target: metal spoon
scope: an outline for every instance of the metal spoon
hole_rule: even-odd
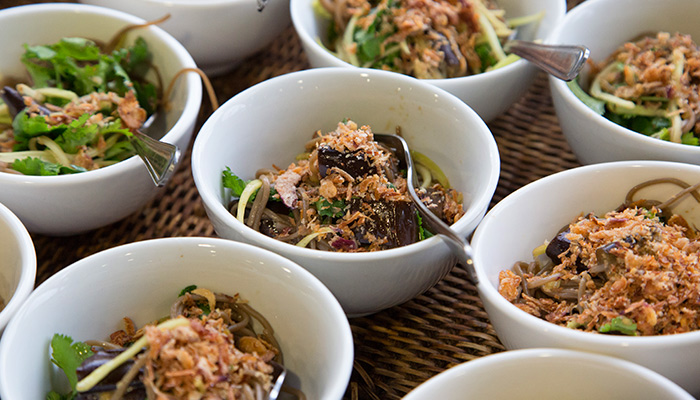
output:
[[[155,185],[160,187],[166,183],[174,171],[180,155],[179,149],[174,145],[160,141],[151,137],[139,130],[135,130],[129,138],[136,152],[145,164],[150,175]],[[13,118],[23,109],[26,107],[23,96],[16,90],[6,85],[0,93],[0,96],[8,107],[9,112]],[[146,120],[141,129],[145,131],[152,125],[156,118],[155,112]],[[52,112],[41,105],[38,105],[39,113],[43,115],[48,115]]]
[[[587,60],[590,55],[590,51],[587,47],[579,45],[565,45],[543,44],[533,42],[518,40],[509,40],[504,46],[504,51],[515,54],[527,60],[552,75],[560,79],[567,81],[573,80],[579,73],[584,66]]]
[[[478,281],[473,262],[473,252],[469,243],[430,211],[420,199],[415,191],[414,184],[414,178],[413,163],[408,146],[404,139],[397,135],[375,133],[374,138],[377,142],[381,142],[391,148],[395,153],[400,162],[405,163],[405,168],[407,172],[408,192],[419,212],[423,222],[432,232],[441,236],[462,265],[465,267],[469,280],[476,285]],[[403,164],[400,168],[404,168]]]
[[[144,163],[155,185],[159,187],[165,185],[174,171],[180,156],[180,149],[175,145],[160,141],[149,136],[140,130],[135,130],[129,139],[137,153]],[[142,130],[146,130],[152,123],[156,114],[154,114],[142,125]]]
[[[273,384],[268,397],[268,400],[277,400],[281,391],[281,389],[287,373],[286,368],[282,365],[272,360],[268,362],[273,368],[272,376],[272,380]]]

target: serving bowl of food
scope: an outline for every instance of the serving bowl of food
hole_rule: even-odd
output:
[[[265,398],[271,379],[270,360],[282,364],[286,370],[285,391],[302,391],[308,398],[341,399],[349,382],[353,359],[353,345],[349,324],[339,304],[325,286],[297,264],[263,249],[223,239],[190,237],[147,240],[116,247],[89,256],[65,268],[42,283],[28,299],[7,328],[0,344],[0,396],[7,399],[45,398],[49,392],[107,395],[116,388],[99,378],[104,370],[113,371],[112,366],[121,366],[109,376],[125,379],[126,394],[139,390],[185,398],[193,394],[227,396],[221,393],[256,394]],[[135,362],[142,362],[153,375],[143,373],[129,378],[125,373]],[[32,371],[31,385],[27,383],[26,371]]]
[[[496,353],[454,366],[427,380],[406,395],[404,400],[426,400],[431,399],[456,400],[465,398],[478,398],[498,400],[517,398],[527,400],[559,398],[565,392],[570,399],[614,398],[622,400],[645,398],[689,400],[694,398],[672,381],[642,366],[613,357],[578,351],[559,349],[535,348]]]
[[[20,307],[29,295],[34,287],[37,266],[35,249],[31,237],[19,219],[6,207],[0,203],[0,336],[7,323]]]
[[[130,137],[137,130],[183,149],[188,147],[200,107],[202,91],[200,77],[192,73],[177,76],[182,70],[197,67],[184,47],[162,29],[154,26],[141,26],[145,20],[114,10],[81,4],[37,4],[0,10],[0,23],[10,31],[15,32],[20,41],[7,41],[0,47],[3,57],[0,63],[4,85],[0,142],[0,200],[18,216],[30,232],[53,235],[70,235],[101,227],[121,219],[134,212],[159,193],[142,160],[135,156]]]
[[[551,175],[527,185],[511,194],[491,209],[474,234],[473,242],[480,297],[502,343],[509,349],[541,347],[566,348],[610,355],[640,364],[670,379],[695,396],[700,393],[700,385],[694,376],[700,365],[693,350],[700,347],[700,332],[697,325],[698,262],[696,232],[700,219],[699,197],[694,187],[700,180],[700,167],[692,164],[657,161],[621,161],[584,166]]]
[[[515,0],[425,3],[405,1],[396,2],[384,1],[378,3],[362,2],[352,6],[342,1],[310,0],[291,0],[291,18],[312,67],[368,67],[389,70],[420,78],[455,95],[469,105],[486,121],[494,119],[522,96],[534,79],[536,68],[527,62],[505,53],[502,46],[508,40],[515,37],[527,40],[545,39],[566,13],[566,2],[562,0]]]
[[[700,30],[693,16],[700,12],[700,3],[690,0],[675,1],[660,8],[655,1],[618,1],[595,0],[583,2],[570,11],[548,38],[551,43],[579,43],[590,48],[590,65],[583,70],[577,82],[565,83],[550,78],[550,87],[556,112],[566,139],[579,161],[584,164],[621,160],[649,159],[684,162],[697,164],[700,159],[700,127],[696,115],[700,110],[698,68]]]
[[[234,68],[238,63],[266,46],[286,28],[290,25],[289,1],[243,0],[125,0],[117,1],[99,0],[79,0],[83,3],[112,8],[149,20],[157,20],[169,15],[168,19],[158,25],[174,36],[190,53],[199,67],[210,76],[220,75]]]
[[[488,207],[498,180],[500,168],[497,146],[488,128],[475,112],[454,96],[422,81],[390,72],[367,69],[319,68],[279,76],[254,86],[230,99],[207,120],[198,134],[193,148],[192,165],[194,180],[208,216],[219,236],[254,244],[273,251],[295,261],[310,271],[329,287],[349,315],[369,314],[405,302],[431,287],[453,267],[455,261],[446,243],[424,230],[405,192],[406,181],[393,153],[374,140],[374,133],[395,133],[398,129],[412,150],[425,186],[421,191],[434,210],[442,215],[459,235],[466,237],[472,232]]]

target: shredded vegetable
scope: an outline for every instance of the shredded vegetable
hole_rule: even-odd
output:
[[[513,28],[526,24],[537,24],[543,16],[543,12],[517,18],[511,21],[504,19],[505,11],[492,0],[468,0],[457,2],[445,0],[426,1],[422,0],[315,0],[314,8],[319,16],[329,22],[329,35],[319,39],[334,54],[345,61],[356,66],[389,70],[425,79],[449,78],[476,74],[507,65],[518,59],[516,55],[509,55],[504,52],[503,45],[514,33]]]
[[[677,33],[658,32],[658,34],[623,44],[605,61],[594,67],[588,96],[580,90],[576,83],[570,85],[575,94],[589,106],[612,121],[631,130],[659,139],[690,145],[699,145],[700,127],[697,116],[700,111],[700,101],[698,87],[700,83],[700,49],[690,36]],[[602,110],[601,103],[606,106]]]

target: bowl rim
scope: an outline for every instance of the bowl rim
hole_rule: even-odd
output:
[[[34,288],[37,271],[37,260],[35,248],[31,237],[29,233],[18,217],[7,207],[0,202],[0,219],[7,224],[13,236],[17,241],[19,253],[21,257],[21,267],[18,283],[12,296],[10,299],[4,299],[5,303],[5,307],[0,311],[0,335],[3,329],[25,302]]]
[[[255,0],[140,0],[137,2],[151,3],[168,8],[197,8],[212,7],[231,4],[236,4],[255,3]],[[78,0],[84,4],[96,4],[109,3],[109,1],[104,1]]]
[[[469,361],[464,362],[445,370],[430,378],[407,394],[404,400],[418,400],[424,398],[423,392],[431,387],[441,384],[446,384],[456,379],[463,378],[470,372],[484,368],[492,370],[503,364],[515,362],[522,363],[529,360],[538,359],[553,359],[574,362],[590,362],[608,369],[618,369],[626,371],[635,377],[643,379],[671,394],[677,399],[693,399],[693,397],[677,384],[664,376],[648,368],[626,360],[607,355],[569,349],[543,347],[539,348],[520,349],[491,354]]]
[[[671,142],[650,137],[619,125],[598,114],[583,103],[569,88],[566,82],[550,76],[549,81],[551,91],[556,92],[563,101],[574,109],[578,114],[621,137],[626,142],[635,142],[641,145],[660,148],[660,151],[676,153],[680,152],[692,155],[700,152],[700,146],[694,146]],[[554,27],[551,33],[547,38],[548,43],[561,43],[560,37],[563,32],[571,29],[571,21],[588,16],[595,18],[598,13],[591,12],[594,6],[598,8],[598,4],[608,2],[615,4],[616,0],[587,0],[572,8]],[[605,55],[601,62],[609,55]]]
[[[306,10],[306,4],[310,0],[290,0],[290,12],[292,23],[301,40],[302,44],[311,47],[327,61],[337,67],[356,68],[361,68],[344,61],[333,55],[313,37],[309,26],[302,24],[302,10]],[[469,82],[485,84],[492,80],[499,80],[516,71],[526,69],[531,65],[525,59],[520,59],[512,63],[497,69],[476,74],[459,77],[435,79],[421,79],[419,80],[443,87],[447,87],[452,84],[465,85]],[[558,16],[560,22],[566,14],[566,0],[556,0],[552,7]],[[401,75],[410,76],[397,72],[392,72]],[[553,23],[552,30],[556,27],[556,23]],[[548,35],[545,35],[545,41]]]
[[[486,187],[479,193],[475,193],[470,206],[452,228],[463,234],[469,223],[479,220],[480,213],[489,205],[497,186],[500,175],[500,158],[497,145],[488,127],[475,111],[455,96],[444,90],[409,76],[375,69],[324,67],[298,71],[271,78],[255,85],[239,93],[220,106],[215,113],[223,114],[237,103],[251,97],[259,90],[268,90],[280,82],[312,79],[327,76],[337,76],[337,81],[342,81],[344,77],[369,75],[375,79],[415,86],[430,92],[437,93],[456,107],[461,109],[465,119],[475,122],[474,132],[482,136],[488,144],[489,158],[491,162]],[[393,258],[403,253],[417,253],[425,250],[430,246],[436,246],[442,239],[436,236],[404,246],[380,251],[351,253],[316,250],[297,246],[274,239],[254,230],[236,219],[215,197],[209,189],[208,180],[202,173],[198,166],[205,157],[205,150],[207,143],[215,133],[213,127],[215,119],[213,113],[203,125],[196,137],[192,152],[192,172],[196,187],[207,209],[243,236],[250,237],[258,243],[264,243],[265,247],[290,257],[324,259],[330,262],[354,261],[359,263]]]
[[[195,237],[171,237],[151,239],[128,243],[106,249],[90,255],[71,264],[45,280],[30,295],[7,326],[3,335],[0,339],[0,365],[5,364],[4,349],[10,346],[14,336],[22,335],[18,327],[20,319],[28,318],[29,309],[34,302],[39,301],[48,293],[60,287],[63,281],[72,276],[81,276],[94,267],[95,261],[109,259],[113,256],[157,250],[164,251],[185,246],[193,247],[224,248],[230,251],[241,252],[256,257],[260,256],[277,264],[275,267],[291,272],[318,296],[319,304],[327,308],[332,319],[328,324],[337,330],[340,347],[338,351],[339,369],[333,386],[328,386],[333,398],[341,398],[351,377],[354,355],[354,342],[349,322],[339,303],[330,291],[319,279],[296,263],[275,253],[256,246],[215,237]],[[0,368],[0,393],[4,393],[6,389],[5,375]]]
[[[4,184],[25,185],[45,185],[49,187],[62,186],[69,184],[80,184],[90,181],[109,178],[113,174],[121,174],[133,169],[144,168],[138,155],[134,155],[118,163],[84,173],[49,176],[37,176],[6,173],[0,173],[0,179]],[[59,12],[64,13],[78,12],[101,18],[120,20],[128,24],[135,24],[147,22],[143,19],[119,10],[88,4],[74,3],[36,3],[11,7],[0,11],[0,20],[18,16],[23,17],[37,13],[47,14]],[[202,98],[202,84],[200,78],[195,74],[188,74],[181,78],[187,95],[182,112],[178,117],[174,124],[160,139],[166,142],[173,143],[185,136],[189,126],[195,122],[198,117]],[[177,58],[184,68],[197,68],[196,63],[184,46],[171,35],[158,26],[148,26],[147,29]]]
[[[672,343],[676,346],[682,346],[700,342],[700,330],[670,335],[640,336],[625,336],[605,335],[568,328],[548,322],[519,309],[503,297],[489,280],[480,260],[483,230],[488,228],[495,216],[503,209],[517,202],[520,198],[527,197],[532,190],[548,186],[553,182],[570,180],[573,176],[600,171],[621,170],[627,168],[639,168],[652,169],[660,167],[676,168],[696,171],[700,177],[700,165],[669,161],[648,160],[616,161],[581,166],[559,172],[543,177],[520,188],[509,195],[494,206],[484,218],[475,231],[472,242],[474,247],[475,257],[474,267],[479,281],[477,285],[478,292],[503,314],[534,331],[545,332],[564,340],[568,343],[580,343],[591,345],[636,347],[643,346],[657,346]]]

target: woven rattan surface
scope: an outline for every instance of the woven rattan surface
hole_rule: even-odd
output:
[[[454,365],[504,350],[491,325],[475,288],[466,279],[466,273],[457,266],[450,274],[429,291],[406,303],[373,315],[350,320],[355,344],[355,367],[346,395],[346,399],[399,399],[412,389],[436,374]],[[216,236],[213,228],[206,216],[192,177],[189,148],[179,170],[161,194],[138,212],[117,223],[82,235],[67,237],[50,237],[32,234],[38,257],[37,285],[61,269],[80,259],[110,247],[146,239],[179,236]],[[553,110],[546,76],[540,73],[524,97],[504,114],[489,124],[497,142],[502,162],[500,179],[492,205],[523,185],[550,174],[577,166],[578,162],[566,143]],[[253,85],[269,78],[309,67],[295,32],[290,26],[281,36],[262,51],[246,60],[230,73],[212,80],[220,103]],[[199,125],[212,113],[211,104],[205,98],[199,117]],[[0,1],[0,8],[32,3],[32,1]]]

